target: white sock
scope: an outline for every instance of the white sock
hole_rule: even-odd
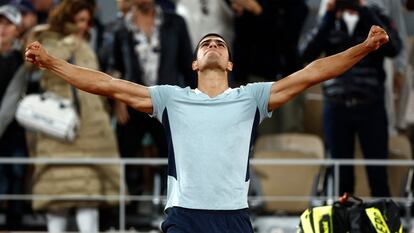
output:
[[[58,212],[60,213],[54,212],[49,212],[46,214],[47,224],[47,229],[49,233],[61,233],[65,232],[67,224],[67,213],[65,212]]]
[[[98,222],[99,216],[98,209],[96,208],[80,208],[76,210],[76,219],[78,228],[80,232],[81,233],[98,233],[99,229]]]

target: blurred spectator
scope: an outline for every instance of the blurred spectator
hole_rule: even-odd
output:
[[[235,80],[242,83],[246,83],[248,75],[254,75],[262,77],[267,80],[273,80],[278,77],[283,77],[299,69],[302,65],[297,51],[298,42],[302,27],[307,15],[308,9],[304,0],[285,1],[281,0],[257,0],[264,10],[257,14],[245,10],[242,14],[236,17],[236,37],[234,49],[235,61],[239,68],[235,67],[234,74]],[[253,2],[256,0],[248,0],[248,2]],[[243,2],[242,0],[237,1]]]
[[[105,30],[103,34],[102,48],[97,51],[101,71],[103,71],[115,77],[119,78],[120,76],[119,72],[115,71],[114,64],[113,47],[115,31],[120,29],[124,23],[124,17],[131,9],[133,5],[135,0],[116,0],[118,9],[117,16],[115,20],[111,22],[106,25]]]
[[[123,79],[148,86],[164,84],[195,87],[195,77],[191,68],[192,58],[192,50],[188,32],[183,18],[156,5],[154,0],[135,0],[132,10],[125,17],[125,23],[115,31],[114,53],[115,70],[119,71]],[[117,120],[117,133],[120,150],[122,157],[135,157],[142,152],[142,142],[145,135],[149,133],[158,151],[150,156],[167,156],[167,146],[162,125],[155,119],[144,113],[138,112],[120,102],[115,102],[115,112]],[[144,192],[148,193],[153,190],[142,190],[137,180],[139,176],[136,167],[127,167],[126,177],[130,193],[136,195]],[[151,182],[152,177],[144,177],[144,182]],[[128,208],[133,211],[133,205]],[[144,188],[150,186],[143,184]],[[161,171],[166,173],[166,168]]]
[[[30,0],[12,0],[11,3],[13,5],[18,9],[22,15],[22,24],[19,31],[20,31],[20,38],[21,38],[32,28],[37,25],[37,15],[34,6]]]
[[[110,125],[110,119],[104,109],[104,105],[100,97],[78,90],[74,91],[70,85],[59,79],[52,72],[42,71],[41,86],[44,91],[49,91],[78,103],[80,115],[80,126],[77,133],[77,137],[74,142],[65,142],[57,140],[42,134],[37,135],[35,150],[35,157],[60,158],[117,158],[118,154],[115,136]],[[52,55],[72,62],[81,66],[94,69],[98,67],[96,56],[84,38],[93,17],[93,8],[83,0],[63,0],[51,13],[48,25],[40,26],[34,29],[31,41],[36,40],[41,41]],[[116,165],[36,165],[33,180],[33,194],[40,195],[119,195],[119,171]],[[45,211],[47,215],[47,226],[49,232],[66,232],[67,216],[70,210],[75,210],[77,223],[80,232],[94,233],[98,231],[98,207],[106,204],[117,205],[115,201],[61,201],[49,199],[43,200],[33,200],[33,210],[38,211]]]
[[[134,4],[134,1],[136,0],[116,0],[118,9],[118,16],[117,14],[118,19],[123,19],[125,15],[129,12]]]
[[[414,10],[414,1],[412,0],[405,0],[405,4],[407,9],[410,10]]]
[[[0,0],[0,6],[8,4],[10,1],[11,0]]]
[[[163,9],[169,10],[171,11],[175,11],[175,3],[173,1],[169,0],[156,0],[156,4],[160,5]]]
[[[233,8],[236,12],[235,25],[236,37],[234,43],[234,69],[233,74],[235,86],[253,81],[270,81],[280,79],[302,68],[302,62],[298,54],[298,43],[301,31],[308,12],[308,8],[304,0],[292,0],[288,1],[280,0],[232,0]],[[260,128],[279,132],[283,132],[302,131],[302,125],[303,97],[299,96],[292,101],[276,110],[279,117],[267,122]],[[253,3],[259,4],[263,10],[261,11]]]
[[[113,53],[114,55],[113,49],[114,43],[115,31],[122,27],[124,23],[124,16],[130,11],[133,4],[134,4],[135,0],[116,0],[118,10],[116,19],[112,21],[105,25],[105,29],[103,35],[103,39],[101,48],[97,52],[98,57],[100,66],[100,70],[104,72],[109,74],[114,77],[119,78],[121,77],[119,71],[116,70],[114,66],[115,63]],[[114,209],[110,210],[106,209],[100,212],[101,222],[101,227],[104,229],[110,228],[112,226],[117,225],[118,218],[116,218],[119,212],[118,209]],[[135,186],[139,186],[136,183]],[[128,176],[130,174],[125,174]]]
[[[306,61],[310,61],[324,53],[328,56],[365,40],[366,35],[372,25],[379,25],[387,31],[390,41],[384,46],[362,60],[347,72],[335,79],[325,82],[323,87],[325,99],[324,108],[324,131],[328,148],[332,158],[349,159],[353,158],[354,152],[355,137],[358,136],[364,157],[368,159],[388,159],[388,123],[385,109],[384,90],[385,73],[383,63],[386,56],[393,57],[397,55],[401,48],[401,41],[390,19],[381,13],[380,9],[367,7],[357,0],[330,0],[327,4],[327,10],[322,20],[309,37],[304,46],[303,56]],[[367,166],[367,172],[372,196],[383,197],[390,195],[386,170],[385,166]],[[340,171],[340,193],[347,192],[354,193],[354,172],[352,166],[341,166]]]
[[[10,5],[5,5],[0,8],[0,108],[0,157],[7,158],[27,158],[27,150],[24,129],[18,125],[14,118],[14,114],[16,109],[17,101],[24,91],[24,76],[17,77],[15,74],[23,62],[23,60],[20,48],[15,46],[18,39],[18,32],[22,22],[21,15],[17,9]],[[25,166],[17,164],[8,165],[0,164],[0,194],[23,194],[24,186]],[[6,201],[6,224],[7,230],[17,229],[20,225],[24,208],[21,201]]]
[[[37,21],[37,24],[46,24],[48,19],[49,13],[54,7],[55,5],[55,1],[53,0],[30,0],[35,10],[36,17]],[[40,87],[40,77],[39,72],[33,72],[29,77],[26,94],[35,93],[41,92]],[[23,38],[24,41],[27,38]]]
[[[176,0],[176,12],[185,19],[188,27],[193,48],[194,50],[197,42],[208,33],[216,33],[223,36],[232,48],[232,42],[234,38],[234,17],[229,0]]]
[[[389,130],[391,134],[396,134],[398,129],[406,128],[406,123],[403,116],[405,112],[404,110],[409,89],[407,81],[410,81],[405,78],[408,59],[408,52],[406,48],[407,32],[403,14],[403,7],[401,1],[389,0],[367,0],[367,6],[375,6],[381,9],[388,17],[392,19],[395,24],[397,30],[402,41],[403,48],[398,55],[386,64],[386,71],[387,75],[386,84],[386,105],[389,121]]]
[[[47,22],[49,14],[50,11],[55,7],[57,0],[31,0],[37,13],[38,22],[39,24],[43,24]]]
[[[88,37],[84,39],[86,39],[95,52],[96,53],[98,53],[102,48],[103,39],[103,35],[105,30],[105,26],[101,23],[100,19],[97,17],[97,13],[99,10],[95,0],[84,0],[87,2],[91,5],[94,11],[94,17],[93,17],[91,25],[89,25],[87,36],[88,34]]]
[[[409,80],[405,79],[405,74],[407,66],[407,49],[401,49],[398,55],[392,59],[386,59],[385,62],[386,79],[385,84],[385,100],[387,113],[389,124],[389,132],[392,134],[396,134],[398,129],[402,129],[406,128],[406,123],[403,116],[404,116],[408,89],[408,85]],[[406,25],[404,19],[402,5],[400,0],[366,0],[366,6],[374,6],[378,8],[393,21],[398,31],[400,37],[403,43],[404,48],[407,36]],[[322,0],[319,12],[320,16],[324,14],[327,0]]]
[[[257,0],[249,0],[247,1],[234,1],[231,6],[236,15],[235,20],[235,35],[233,48],[234,62],[238,66],[235,66],[232,73],[235,82],[235,86],[243,85],[247,83],[250,76],[252,72],[252,68],[255,64],[254,52],[261,43],[262,36],[260,35],[261,31],[261,27],[257,27],[263,23],[269,23],[268,20],[263,17],[269,9],[264,10],[262,6],[264,2],[263,0],[255,1]],[[247,7],[241,4],[247,2],[258,5],[259,10],[256,11],[246,10]],[[266,32],[273,32],[273,30],[262,30]],[[276,73],[273,73],[271,76],[273,79]]]
[[[409,56],[409,65],[411,66],[411,70],[413,73],[414,69],[414,42],[412,39],[411,41],[411,50]],[[408,83],[409,95],[414,95],[414,74],[412,73],[410,74],[413,76],[407,78],[406,80],[411,82],[406,82]],[[411,124],[409,129],[410,133],[410,138],[413,151],[414,154],[414,126],[412,125]],[[408,10],[413,11],[414,11],[414,0],[405,0],[405,6]],[[407,108],[411,108],[413,107],[412,103],[409,107],[408,105]],[[414,25],[406,23],[413,28],[414,26]],[[408,102],[407,105],[409,104]]]

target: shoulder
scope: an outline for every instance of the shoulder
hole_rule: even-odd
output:
[[[244,85],[240,86],[240,90],[243,91],[247,91],[262,90],[266,90],[266,89],[271,87],[272,86],[274,82],[257,82],[253,83],[249,83],[246,85]]]
[[[155,112],[160,112],[162,108],[170,103],[174,102],[173,99],[181,98],[187,94],[189,89],[176,86],[168,85],[157,85],[155,86],[148,87],[153,105],[156,109]]]
[[[240,93],[243,95],[249,96],[259,101],[266,100],[270,97],[272,86],[274,82],[258,82],[254,83],[250,83],[244,86],[240,86]]]
[[[151,91],[150,92],[156,91],[156,92],[173,93],[171,92],[178,93],[182,93],[187,92],[191,89],[189,87],[183,88],[178,86],[172,85],[154,85],[156,86],[151,86],[147,88]]]

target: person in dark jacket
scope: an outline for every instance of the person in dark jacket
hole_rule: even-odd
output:
[[[389,36],[390,42],[377,51],[366,57],[348,71],[335,79],[324,82],[323,87],[325,100],[324,107],[324,132],[327,145],[332,158],[341,159],[351,159],[354,155],[355,136],[358,136],[364,157],[368,159],[386,159],[388,155],[388,122],[385,108],[384,95],[384,88],[385,72],[383,68],[384,58],[396,56],[401,49],[402,44],[397,31],[393,28],[390,20],[377,9],[364,6],[361,1],[345,0],[330,0],[327,6],[327,11],[321,22],[315,29],[303,46],[303,57],[307,62],[323,54],[332,55],[348,47],[359,43],[364,40],[364,35],[369,31],[372,24],[379,25],[385,29]],[[372,196],[384,197],[390,194],[388,185],[386,168],[382,166],[368,166],[367,171]],[[339,189],[340,193],[346,192],[354,193],[354,171],[352,166],[342,166],[340,170],[340,182]]]
[[[135,0],[117,0],[117,6],[118,10],[117,13],[116,18],[105,25],[105,29],[102,36],[102,44],[101,48],[97,52],[98,58],[99,60],[100,70],[111,75],[115,77],[119,77],[119,74],[116,74],[114,68],[114,59],[113,52],[114,35],[118,28],[122,27],[124,23],[124,18],[130,10]]]
[[[149,86],[166,84],[195,87],[195,77],[191,69],[192,51],[190,39],[184,19],[174,13],[164,10],[156,4],[154,0],[136,0],[131,10],[124,18],[124,23],[115,30],[114,45],[114,69],[121,74],[121,78],[136,83]],[[146,114],[137,112],[120,102],[115,102],[115,112],[117,120],[117,134],[121,157],[135,157],[142,152],[142,142],[145,135],[150,135],[153,143],[148,143],[155,145],[156,152],[151,156],[167,157],[167,147],[162,126],[157,121]],[[151,172],[145,173],[143,188],[136,179],[140,178],[136,168],[130,167],[127,173],[127,183],[131,194],[138,194],[144,192],[151,193],[150,186]]]
[[[22,65],[23,61],[23,57],[17,42],[18,41],[19,29],[22,24],[22,17],[18,9],[11,5],[5,5],[0,8],[0,110],[0,158],[24,158],[28,156],[24,129],[18,124],[14,117],[18,99],[24,91],[25,85],[21,75],[18,78],[16,74]],[[23,194],[24,190],[25,166],[20,164],[0,164],[0,194],[4,195]],[[24,207],[22,201],[16,201],[8,200],[6,210],[6,230],[17,230],[20,226]]]

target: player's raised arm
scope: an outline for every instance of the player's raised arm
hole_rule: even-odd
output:
[[[389,38],[385,30],[378,26],[372,26],[366,40],[365,41],[342,52],[337,54],[316,60],[308,65],[304,68],[273,84],[269,101],[268,108],[270,110],[276,109],[309,87],[329,79],[335,78],[345,72],[371,52],[376,50],[381,46],[389,41]]]
[[[73,65],[63,60],[50,55],[42,46],[39,42],[33,42],[26,47],[25,57],[26,61],[33,63],[41,68],[49,70],[77,88],[87,92],[108,97],[119,100],[127,104],[133,108],[139,111],[150,113],[152,112],[152,104],[148,88],[144,86],[119,79],[114,78],[102,72]]]

